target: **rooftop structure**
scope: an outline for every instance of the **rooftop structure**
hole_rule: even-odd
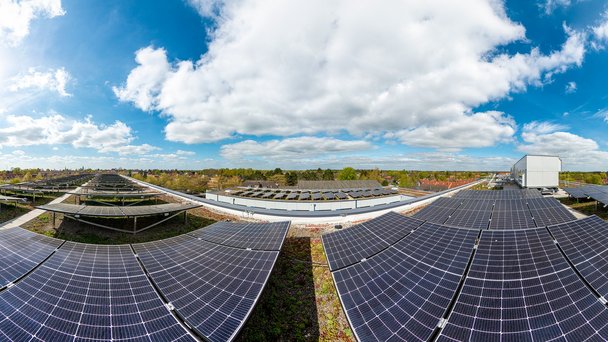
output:
[[[522,188],[559,188],[559,174],[562,169],[562,162],[560,158],[556,156],[534,155],[526,155],[513,165],[511,172],[512,177]]]

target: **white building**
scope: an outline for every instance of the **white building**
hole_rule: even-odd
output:
[[[555,188],[559,187],[559,174],[562,168],[562,160],[557,156],[535,155],[526,155],[513,165],[511,172],[514,179],[521,187],[528,188]]]

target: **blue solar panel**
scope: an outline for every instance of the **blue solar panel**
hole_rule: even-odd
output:
[[[67,242],[46,261],[29,275],[0,294],[0,340],[28,340],[32,339],[46,341],[83,340],[111,340],[120,341],[143,340],[175,340],[194,341],[192,337],[169,312],[144,273],[128,245],[116,246],[90,245]]]
[[[182,235],[176,237],[158,241],[133,245],[142,263],[163,295],[175,308],[175,312],[200,335],[213,341],[228,341],[234,338],[253,309],[268,279],[279,254],[278,250],[269,251],[230,247],[210,242],[187,235]],[[276,241],[269,241],[267,245],[280,247],[286,236],[282,235],[273,235]],[[214,237],[220,240],[231,234],[215,234]],[[244,240],[237,236],[234,240],[239,243]]]
[[[465,229],[449,228],[429,223],[425,223],[409,235],[387,249],[368,259],[332,273],[343,305],[350,323],[358,339],[363,341],[374,340],[403,340],[408,341],[429,339],[453,297],[470,256],[478,231]]]
[[[608,297],[608,223],[596,216],[593,216],[554,226],[550,226],[549,229],[566,255],[585,279],[601,296]]]
[[[509,341],[586,340],[605,340],[608,336],[608,310],[598,300],[574,272],[558,249],[545,229],[531,229],[510,231],[484,231],[463,288],[438,341],[473,341],[502,340]]]
[[[397,214],[398,213],[391,212],[371,220],[337,232],[326,234],[322,236],[323,244],[331,271],[348,266],[370,257],[385,249],[399,240],[421,225],[423,221]]]
[[[8,285],[25,275],[53,253],[54,250],[60,246],[63,240],[55,239],[31,232],[22,228],[16,227],[15,228],[1,229],[0,232],[0,288]]]
[[[461,204],[461,200],[449,198],[443,198],[443,197],[436,200],[412,216],[422,220],[441,224],[445,222],[450,216]]]
[[[280,250],[285,237],[289,228],[289,222],[262,223],[249,223],[219,222],[189,233],[198,238],[211,242],[239,248],[246,248],[264,250]]]

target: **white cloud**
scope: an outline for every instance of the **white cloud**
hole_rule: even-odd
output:
[[[168,140],[189,143],[214,142],[240,134],[285,136],[345,132],[358,136],[368,136],[403,133],[409,138],[400,140],[418,146],[434,146],[452,149],[474,146],[487,146],[509,139],[513,132],[513,121],[505,114],[474,113],[472,109],[489,101],[501,99],[513,92],[522,91],[530,84],[538,85],[570,67],[581,64],[585,51],[585,36],[565,27],[567,38],[561,49],[545,55],[535,48],[529,52],[509,55],[498,50],[502,46],[525,39],[525,28],[507,18],[502,2],[479,0],[464,2],[428,1],[392,1],[381,6],[369,1],[321,1],[287,2],[245,0],[225,3],[207,53],[198,61],[168,62],[165,50],[148,47],[138,51],[136,58],[139,65],[131,71],[125,84],[114,89],[120,101],[129,101],[142,110],[158,110],[170,120],[164,131]],[[454,127],[462,127],[477,119],[482,119],[474,127],[480,131],[496,132],[498,137],[487,134],[478,139],[470,139],[471,132],[447,130],[442,127],[447,121]]]
[[[48,144],[69,144],[77,148],[91,148],[103,153],[108,152],[115,152],[120,155],[137,154],[143,154],[160,149],[147,144],[139,145],[130,144],[135,138],[130,127],[120,121],[116,121],[111,125],[97,125],[89,116],[83,121],[69,119],[59,114],[55,114],[37,118],[25,115],[18,116],[10,115],[5,118],[6,125],[0,128],[0,147],[5,146],[15,147]]]
[[[232,144],[227,144],[222,146],[220,152],[221,156],[227,159],[233,160],[248,159],[258,159],[273,160],[289,158],[299,158],[315,156],[322,156],[330,154],[361,151],[371,149],[372,145],[366,141],[358,140],[342,140],[326,137],[299,137],[280,140],[273,140],[262,142],[247,140]]]
[[[569,94],[572,93],[576,92],[577,88],[577,86],[576,82],[572,81],[567,83],[565,89],[565,93]]]
[[[178,150],[174,153],[177,155],[184,156],[194,156],[196,153],[192,151]]]
[[[196,9],[201,16],[214,18],[218,17],[219,14],[224,1],[222,0],[188,0],[188,2],[192,7]]]
[[[591,28],[595,39],[592,43],[592,46],[597,49],[602,48],[605,42],[608,41],[608,10],[602,15],[602,21],[598,25]]]
[[[17,45],[29,34],[30,25],[32,20],[42,17],[52,18],[66,14],[61,5],[61,0],[0,0],[0,44]]]
[[[66,85],[71,78],[70,74],[63,68],[53,70],[53,68],[45,72],[36,70],[35,68],[30,68],[26,74],[16,76],[12,79],[12,83],[9,89],[14,92],[25,89],[31,89],[48,90],[56,92],[61,96],[65,97],[68,96],[72,96],[65,89]]]
[[[608,152],[600,150],[598,144],[594,140],[586,138],[567,132],[561,131],[567,128],[564,126],[546,122],[532,122],[523,126],[523,131],[521,135],[524,143],[518,146],[518,150],[529,154],[556,155],[561,157],[564,163],[564,168],[572,170],[595,170],[608,168]]]
[[[572,2],[571,0],[546,0],[543,2],[541,6],[546,14],[549,15],[556,9],[560,7],[566,8],[570,6]]]
[[[605,122],[608,123],[608,108],[604,108],[602,109],[597,111],[593,116],[593,118],[597,118],[601,119]]]
[[[169,73],[171,67],[166,58],[166,51],[163,49],[155,49],[151,47],[147,47],[136,52],[136,62],[140,65],[132,70],[129,75],[126,84],[124,88],[113,87],[113,91],[121,101],[130,101],[143,110],[147,111],[157,106],[158,97],[162,85]]]
[[[395,132],[387,135],[390,138],[398,138],[403,144],[416,146],[431,147],[446,151],[456,151],[466,147],[485,147],[492,146],[500,142],[506,142],[510,141],[517,128],[515,122],[512,118],[504,116],[502,112],[483,112],[465,116],[461,120],[453,121],[448,120],[443,122],[439,121],[435,125],[418,127],[414,129]]]

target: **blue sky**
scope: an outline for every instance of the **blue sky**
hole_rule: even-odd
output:
[[[567,170],[608,170],[608,10],[607,2],[586,0],[506,1],[475,0],[449,3],[442,1],[384,1],[379,5],[364,1],[341,1],[273,2],[257,0],[70,1],[66,0],[24,1],[0,0],[0,168],[22,167],[165,168],[194,169],[224,167],[282,168],[287,169],[360,167],[393,169],[474,170],[506,169],[523,154],[560,154]]]

